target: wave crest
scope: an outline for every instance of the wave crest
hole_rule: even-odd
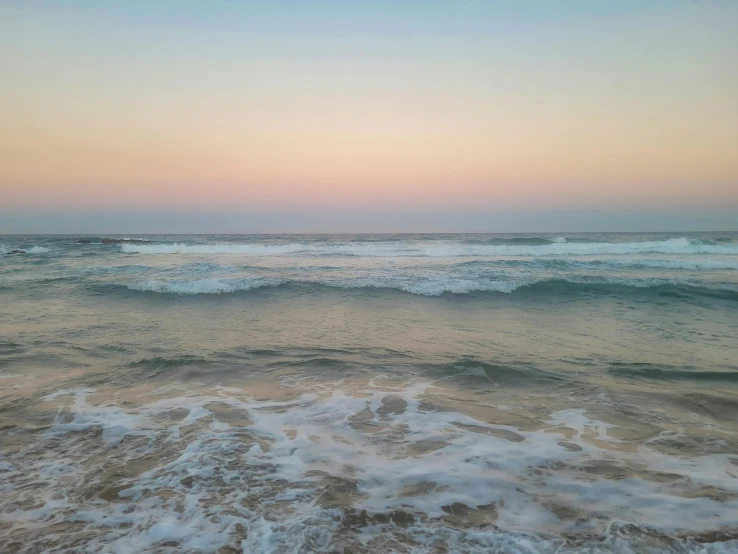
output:
[[[51,249],[47,247],[37,246],[33,246],[29,248],[24,248],[20,247],[16,248],[10,248],[4,245],[0,247],[0,255],[5,255],[17,250],[25,254],[40,254],[47,253],[51,251]]]
[[[492,293],[511,294],[522,289],[535,293],[556,294],[572,294],[583,293],[609,295],[648,294],[681,298],[695,295],[733,301],[738,300],[738,290],[719,286],[710,287],[699,284],[659,279],[617,279],[555,278],[498,280],[470,279],[430,279],[414,282],[388,278],[367,278],[336,280],[282,280],[258,278],[245,279],[205,279],[188,281],[178,280],[171,281],[149,280],[126,285],[129,290],[180,295],[225,294],[248,291],[267,287],[298,286],[320,288],[395,290],[422,296],[440,296],[446,294]]]
[[[672,254],[713,254],[738,255],[738,246],[706,244],[683,237],[659,241],[623,242],[588,242],[548,241],[544,244],[472,244],[449,241],[429,243],[418,243],[402,241],[384,242],[327,243],[319,244],[298,243],[284,244],[215,244],[193,245],[181,243],[163,244],[124,244],[120,246],[123,253],[156,254],[237,254],[258,256],[303,255],[333,255],[379,257],[432,257],[499,256],[621,255],[651,253]]]
[[[253,279],[225,280],[217,279],[201,279],[190,281],[171,281],[149,280],[137,282],[126,286],[131,290],[145,292],[166,293],[183,295],[214,294],[233,293],[239,291],[246,291],[261,287],[280,284],[278,282]]]

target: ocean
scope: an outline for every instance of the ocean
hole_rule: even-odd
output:
[[[0,552],[482,553],[738,552],[738,233],[385,235],[0,236]]]

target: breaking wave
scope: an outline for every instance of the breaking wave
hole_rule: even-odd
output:
[[[484,245],[515,245],[534,246],[547,245],[557,243],[563,243],[567,241],[567,239],[563,237],[550,238],[536,237],[513,237],[511,238],[474,239],[464,241],[465,244]]]
[[[47,253],[51,251],[51,249],[47,247],[37,246],[33,246],[29,248],[21,248],[23,247],[12,248],[5,246],[0,246],[0,255],[10,254],[12,252],[17,250],[25,254],[40,254]]]
[[[160,244],[124,244],[120,246],[122,252],[144,254],[235,254],[259,256],[301,255],[338,255],[380,257],[404,257],[511,256],[614,255],[651,253],[674,254],[711,254],[738,255],[738,245],[726,245],[706,244],[683,237],[659,241],[621,242],[554,242],[546,240],[545,244],[510,243],[511,238],[504,244],[471,244],[453,241],[413,242],[400,241],[384,242],[319,243],[261,244],[186,244],[182,243]]]
[[[25,539],[35,553],[55,539],[55,551],[70,551],[83,544],[87,552],[220,552],[240,550],[273,554],[284,552],[515,552],[523,554],[592,552],[701,552],[715,554],[736,551],[735,532],[709,533],[715,527],[734,529],[738,507],[729,458],[713,454],[689,460],[645,445],[635,451],[614,449],[625,442],[608,433],[610,425],[577,408],[550,410],[533,429],[492,422],[452,409],[428,409],[430,382],[417,382],[389,393],[367,387],[354,391],[333,383],[329,393],[316,386],[286,400],[256,399],[237,389],[216,388],[207,392],[152,399],[133,406],[118,402],[95,403],[95,389],[58,389],[41,399],[66,406],[32,446],[38,451],[53,445],[54,453],[29,462],[12,450],[2,468],[8,500],[1,512],[13,533],[10,551],[21,550]],[[631,478],[613,478],[585,471],[606,463]],[[63,513],[65,534],[39,534],[37,528],[55,525]],[[722,486],[731,495],[721,502],[698,493]],[[649,473],[681,479],[678,490],[671,482],[640,477]],[[677,528],[693,537],[683,542],[663,532]],[[581,530],[574,526],[567,511],[588,525]],[[92,525],[104,526],[105,533],[89,534]],[[627,521],[649,522],[641,528]],[[80,451],[89,456],[79,463]]]
[[[521,291],[556,294],[572,294],[583,293],[605,295],[654,294],[675,298],[702,296],[726,300],[738,301],[738,290],[721,286],[709,287],[699,284],[672,281],[661,279],[611,279],[595,278],[491,280],[477,279],[428,279],[413,281],[374,277],[336,280],[282,280],[265,278],[176,280],[169,281],[155,280],[140,281],[123,286],[133,291],[181,295],[224,294],[250,291],[255,289],[294,286],[311,287],[315,293],[321,288],[395,290],[422,296],[439,296],[447,294],[494,293],[510,294]]]
[[[215,294],[233,293],[239,291],[246,291],[261,287],[278,285],[280,282],[255,279],[244,279],[228,280],[211,278],[211,279],[162,281],[158,280],[149,280],[137,282],[127,286],[131,290],[145,292],[165,293],[182,295]]]

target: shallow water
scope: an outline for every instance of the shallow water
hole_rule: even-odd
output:
[[[736,552],[738,543],[738,233],[707,233],[691,235],[649,234],[529,235],[149,236],[149,243],[79,244],[77,236],[0,236],[0,542],[3,552],[567,552]]]

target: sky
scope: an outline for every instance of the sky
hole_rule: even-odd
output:
[[[738,230],[738,2],[729,0],[509,1],[208,1],[4,1],[0,12],[0,233],[190,232],[357,232]]]

